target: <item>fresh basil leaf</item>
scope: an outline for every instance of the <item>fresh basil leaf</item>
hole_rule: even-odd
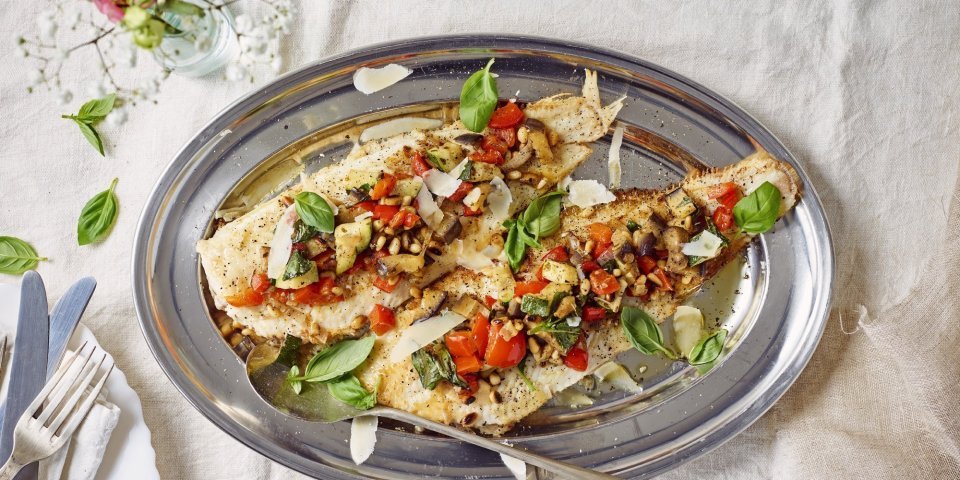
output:
[[[664,345],[662,333],[659,326],[651,316],[639,308],[628,306],[624,306],[621,313],[621,324],[625,334],[633,346],[639,351],[647,355],[655,355],[659,352],[664,354],[668,359],[676,359],[676,355]]]
[[[569,293],[565,292],[556,292],[550,302],[548,309],[549,315],[553,316],[557,309],[561,301],[566,297],[570,295]]]
[[[437,169],[443,171],[447,171],[442,167],[444,167],[444,163],[436,154],[431,151],[426,151],[426,158],[429,164],[430,164]]]
[[[96,130],[90,125],[76,118],[71,118],[77,125],[80,129],[81,132],[88,142],[103,156],[105,156],[104,146],[101,138]]]
[[[462,388],[469,388],[468,384],[457,375],[455,362],[443,342],[434,342],[413,353],[411,357],[413,365],[420,377],[423,387],[432,391],[440,381],[447,381]]]
[[[511,267],[514,272],[518,271],[523,261],[526,250],[526,244],[521,237],[520,226],[516,221],[511,220],[504,224],[509,223],[507,236],[504,245],[504,251]]]
[[[335,222],[332,208],[321,196],[313,192],[303,192],[295,196],[295,208],[301,220],[309,226],[321,232],[330,233],[334,231]]]
[[[309,361],[304,370],[303,376],[296,379],[312,383],[330,381],[352,371],[364,361],[369,355],[375,342],[375,336],[371,335],[357,340],[344,340],[320,351]]]
[[[722,351],[727,334],[727,330],[721,329],[704,338],[691,350],[688,361],[692,365],[702,365],[714,362],[718,358]]]
[[[313,262],[302,255],[301,251],[295,250],[291,254],[282,277],[283,280],[289,280],[300,276],[308,272],[313,264]]]
[[[780,207],[781,193],[778,188],[769,182],[765,182],[747,196],[738,201],[733,210],[735,221],[742,230],[749,233],[763,233],[771,229],[776,222]]]
[[[116,97],[116,93],[112,93],[102,98],[90,100],[81,106],[76,116],[79,121],[90,124],[98,122],[106,117],[114,108]]]
[[[560,228],[560,214],[562,207],[562,198],[565,193],[561,191],[554,191],[545,194],[534,200],[525,210],[520,219],[520,221],[527,229],[536,240],[552,235]]]
[[[309,240],[317,234],[316,230],[301,220],[297,220],[294,225],[294,232],[292,236],[292,241],[295,243],[300,243]]]
[[[108,235],[116,221],[118,212],[118,199],[115,193],[115,189],[118,182],[116,177],[111,183],[108,189],[97,194],[86,203],[81,212],[78,222],[77,228],[78,244],[81,246],[96,242],[104,238]]]
[[[548,301],[530,294],[523,296],[520,309],[521,311],[530,315],[534,315],[542,317],[548,317],[550,313]]]
[[[468,161],[465,166],[465,167],[461,173],[458,178],[463,181],[467,181],[470,177],[472,173],[473,167],[473,161]]]
[[[0,236],[0,273],[15,275],[21,274],[27,271],[36,269],[40,261],[45,261],[47,258],[39,256],[34,248],[28,243],[16,237],[4,236]]]
[[[371,409],[376,403],[376,395],[363,387],[355,375],[351,374],[347,374],[327,384],[330,394],[340,401],[359,409],[364,410]]]
[[[467,80],[461,90],[460,103],[460,117],[465,126],[471,131],[480,132],[486,127],[496,107],[498,100],[497,83],[490,71],[495,59],[491,58],[485,68],[472,74]]]
[[[287,383],[289,383],[294,392],[298,395],[302,392],[303,386],[303,382],[299,378],[300,373],[298,365],[293,365],[288,372],[286,379]]]
[[[559,319],[555,319],[541,323],[529,331],[530,334],[535,334],[539,332],[548,333],[553,337],[561,348],[561,353],[565,355],[576,343],[579,339],[581,332],[581,328],[569,325],[565,320]]]

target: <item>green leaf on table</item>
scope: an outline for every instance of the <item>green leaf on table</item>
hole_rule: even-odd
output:
[[[689,355],[689,363],[692,365],[704,365],[714,362],[719,356],[722,351],[727,334],[727,330],[721,329],[700,340],[698,344],[694,346]]]
[[[487,125],[496,107],[498,100],[498,96],[496,80],[490,72],[494,60],[492,57],[484,68],[472,74],[467,80],[461,90],[460,103],[460,119],[469,130],[480,133]]]
[[[30,270],[36,269],[40,261],[48,260],[44,257],[40,257],[32,246],[28,243],[18,238],[9,236],[0,236],[0,273],[18,275]]]
[[[355,375],[351,374],[347,374],[327,384],[330,394],[335,398],[342,402],[359,409],[364,410],[372,408],[376,403],[376,395],[363,387]]]
[[[78,222],[77,228],[78,244],[81,246],[96,242],[104,238],[108,235],[116,221],[119,207],[118,199],[114,191],[119,180],[115,178],[111,183],[108,189],[97,194],[86,203],[81,212]]]
[[[112,93],[102,98],[90,100],[81,106],[76,116],[79,121],[89,124],[98,122],[106,117],[115,106],[116,94]]]
[[[335,223],[333,211],[330,205],[319,195],[313,192],[302,192],[294,197],[296,210],[301,220],[309,226],[321,232],[328,233],[333,232]]]
[[[92,126],[77,119],[73,118],[72,120],[78,125],[82,134],[93,147],[103,156],[105,156],[104,146],[101,138],[97,131]]]
[[[764,182],[755,190],[737,202],[733,210],[735,222],[743,231],[750,233],[763,233],[771,229],[776,222],[780,207],[781,199],[781,193],[778,188],[769,182]]]
[[[647,355],[655,355],[662,352],[668,359],[676,359],[676,354],[664,345],[663,336],[659,326],[651,316],[641,309],[626,305],[621,312],[621,325],[628,339],[637,350]]]

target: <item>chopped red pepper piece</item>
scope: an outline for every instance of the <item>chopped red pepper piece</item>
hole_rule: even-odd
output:
[[[479,372],[482,366],[481,362],[475,355],[470,355],[468,356],[454,356],[454,360],[457,370],[457,374],[462,376],[468,374]]]
[[[397,213],[400,210],[400,206],[382,205],[376,205],[373,211],[374,217],[384,222],[389,222]]]
[[[373,281],[373,285],[387,293],[391,293],[395,289],[399,282],[395,283],[391,285],[388,280],[379,276],[376,276]]]
[[[472,337],[477,347],[477,352],[482,354],[486,351],[489,335],[489,330],[490,324],[487,316],[479,312],[474,316],[474,323],[471,332]]]
[[[560,245],[560,246],[555,247],[543,255],[542,260],[552,260],[560,262],[565,262],[569,260],[569,256],[567,251],[564,246]]]
[[[377,335],[382,335],[395,327],[395,314],[392,310],[380,304],[376,304],[371,312],[369,316],[371,328]]]
[[[584,273],[588,275],[594,271],[601,268],[599,264],[595,261],[591,260],[587,260],[580,265],[581,269]]]
[[[256,273],[251,279],[251,287],[255,292],[259,293],[263,293],[270,288],[271,284],[269,279],[266,274],[262,273]]]
[[[260,305],[263,302],[264,298],[262,294],[249,287],[246,287],[235,295],[230,295],[225,298],[228,303],[235,307],[247,307]]]
[[[606,317],[607,313],[606,309],[601,307],[597,307],[585,306],[582,311],[582,317],[583,321],[588,322],[594,322],[602,320]]]
[[[619,290],[620,284],[615,276],[601,269],[592,272],[589,277],[591,289],[596,295],[605,295],[613,293]]]
[[[563,361],[566,366],[580,372],[586,371],[588,364],[588,352],[584,349],[574,345],[563,358]]]
[[[474,356],[477,354],[477,346],[472,336],[472,332],[464,331],[455,331],[447,334],[444,340],[447,347],[453,357]]]
[[[650,256],[644,255],[637,258],[638,268],[645,274],[650,273],[655,270],[658,266],[656,260]]]
[[[377,182],[370,191],[370,198],[374,200],[379,200],[390,195],[394,188],[397,182],[397,177],[388,173],[384,173],[382,177]]]
[[[472,183],[463,181],[457,188],[454,193],[447,198],[455,202],[461,202],[474,187]]]
[[[515,283],[514,295],[517,297],[521,297],[526,294],[536,294],[543,290],[550,282],[545,281],[541,281],[519,281]]]
[[[421,176],[427,171],[433,168],[426,160],[421,152],[418,151],[413,153],[411,160],[412,168],[416,175]]]

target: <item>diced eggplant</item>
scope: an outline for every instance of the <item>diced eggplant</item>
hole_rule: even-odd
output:
[[[588,256],[587,252],[582,250],[579,240],[572,234],[567,236],[567,248],[570,258],[571,263],[578,266],[586,260]]]
[[[377,259],[376,265],[377,273],[382,277],[390,277],[400,273],[415,273],[424,267],[424,258],[422,255],[402,254],[384,256]]]
[[[612,261],[616,261],[616,251],[612,248],[608,248],[599,255],[596,260],[599,265],[603,266]]]
[[[697,209],[695,204],[682,188],[678,188],[668,194],[666,200],[667,204],[675,218],[682,219],[694,213]]]
[[[536,153],[536,157],[543,163],[552,163],[554,156],[545,132],[546,131],[539,130],[541,131],[531,130],[528,136],[528,144],[532,144],[533,149]]]
[[[687,257],[682,251],[682,244],[689,241],[689,234],[686,230],[676,227],[669,227],[664,232],[662,238],[664,245],[668,251],[668,256],[666,266],[667,270],[675,272],[681,271],[687,267],[688,263]]]
[[[454,138],[454,141],[463,145],[470,146],[475,148],[479,148],[481,144],[483,139],[483,135],[479,134],[471,133],[460,135]]]
[[[636,246],[635,251],[637,256],[654,256],[654,251],[655,239],[653,234],[649,232],[638,231],[633,234],[634,238],[634,242]]]
[[[545,131],[545,124],[539,120],[532,118],[527,117],[524,122],[524,126],[531,130],[536,131]]]
[[[443,219],[434,233],[435,237],[443,242],[443,243],[448,244],[454,241],[458,237],[462,230],[462,226],[458,217],[450,213],[445,212]]]
[[[411,325],[434,316],[448,296],[445,292],[433,289],[424,290],[418,306],[411,310],[412,314],[414,318]]]

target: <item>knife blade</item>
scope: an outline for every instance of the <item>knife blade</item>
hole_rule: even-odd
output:
[[[74,283],[56,303],[50,315],[49,349],[47,356],[47,380],[49,380],[56,371],[66,349],[68,343],[93,294],[97,284],[93,277],[85,277]]]
[[[13,447],[13,432],[19,418],[43,387],[46,381],[46,368],[38,368],[38,366],[46,367],[49,337],[48,305],[44,285],[40,275],[33,271],[29,271],[24,274],[21,285],[21,294],[18,323],[11,366],[6,403],[0,435],[0,462],[9,458]]]

